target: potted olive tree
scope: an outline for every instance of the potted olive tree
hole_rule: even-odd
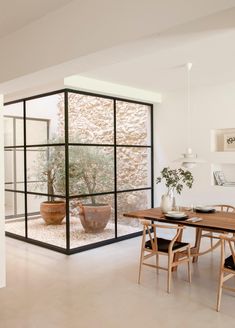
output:
[[[95,233],[103,231],[109,221],[111,214],[111,205],[97,203],[97,197],[91,194],[109,190],[110,186],[113,182],[113,163],[111,154],[107,153],[103,148],[91,146],[71,146],[69,150],[69,191],[70,195],[81,195],[90,194],[87,198],[90,202],[86,203],[78,202],[75,206],[79,205],[79,215],[82,224],[86,232],[90,232]],[[41,215],[47,224],[60,224],[65,216],[66,212],[66,206],[64,201],[59,201],[55,199],[55,195],[65,194],[65,167],[64,148],[61,146],[53,146],[44,151],[39,152],[36,165],[37,179],[39,181],[38,188],[47,184],[48,195],[50,194],[48,201],[42,202],[40,206],[40,211]]]
[[[66,213],[66,206],[64,200],[59,200],[55,198],[55,194],[64,194],[65,187],[64,154],[64,148],[59,146],[53,146],[45,149],[41,149],[37,157],[36,168],[36,175],[38,182],[37,187],[41,189],[45,187],[45,183],[47,186],[47,192],[50,196],[48,197],[48,201],[45,201],[40,204],[40,214],[47,224],[60,224],[64,218]]]
[[[88,146],[69,146],[69,191],[70,195],[81,195],[90,194],[85,198],[90,200],[86,203],[73,201],[74,204],[79,206],[79,215],[82,224],[86,232],[90,232],[94,233],[103,231],[109,221],[111,214],[111,206],[108,204],[103,204],[97,203],[97,197],[91,194],[109,190],[113,182],[113,164],[112,155],[102,147]],[[63,146],[50,146],[46,150],[40,151],[37,160],[35,169],[39,188],[46,183],[49,196],[48,201],[42,202],[40,206],[40,211],[41,215],[47,224],[60,224],[65,216],[66,210],[65,202],[55,199],[55,195],[65,195],[65,151]],[[49,143],[60,143],[61,140],[55,138]]]
[[[113,164],[112,155],[108,153],[103,149],[99,147],[89,146],[76,146],[70,148],[70,169],[69,173],[70,181],[70,193],[75,194],[86,194],[90,194],[88,203],[83,203],[79,202],[79,216],[85,231],[91,233],[95,233],[102,232],[106,226],[111,216],[111,207],[109,204],[97,203],[97,197],[91,194],[109,190],[110,186],[113,182]]]

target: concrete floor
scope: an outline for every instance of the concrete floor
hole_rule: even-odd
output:
[[[89,328],[93,327],[102,328],[115,328],[172,327],[176,328],[189,327],[214,327],[234,327],[235,317],[235,294],[223,291],[221,312],[217,314],[215,310],[219,256],[219,252],[215,251],[211,254],[201,257],[198,264],[193,265],[192,285],[187,282],[186,268],[183,264],[173,276],[172,294],[166,294],[166,272],[161,271],[157,277],[155,270],[150,268],[144,268],[141,285],[137,285],[138,259],[139,255],[140,239],[136,238],[74,255],[68,257],[42,248],[7,238],[7,288],[0,289],[0,328]],[[231,283],[235,282],[232,278]]]

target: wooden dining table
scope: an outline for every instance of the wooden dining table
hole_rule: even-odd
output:
[[[161,222],[180,225],[185,226],[192,227],[196,229],[195,244],[191,249],[191,253],[193,256],[193,261],[196,262],[198,257],[207,253],[218,247],[219,241],[207,250],[200,253],[200,249],[201,230],[208,230],[212,232],[223,233],[221,232],[231,233],[235,234],[235,212],[223,212],[217,211],[210,213],[197,213],[191,210],[183,209],[185,213],[188,217],[188,219],[194,217],[201,218],[202,220],[197,222],[193,222],[185,220],[167,218],[160,208],[151,208],[143,210],[138,210],[130,212],[124,213],[123,215],[128,218],[146,219],[148,220]],[[182,237],[182,233],[179,237],[178,241],[181,241]]]

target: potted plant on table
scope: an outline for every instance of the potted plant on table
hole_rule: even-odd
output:
[[[174,195],[175,191],[179,194],[182,192],[184,185],[191,189],[194,181],[194,179],[192,174],[190,171],[182,169],[183,168],[175,169],[170,169],[169,167],[165,167],[160,173],[161,174],[158,178],[157,176],[156,182],[157,184],[163,181],[164,180],[165,181],[165,185],[167,188],[167,193],[162,196],[161,204],[161,208],[164,213],[169,211],[176,206],[175,205],[175,199]]]

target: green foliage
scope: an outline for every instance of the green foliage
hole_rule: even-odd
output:
[[[168,189],[168,191],[171,190],[176,190],[177,194],[181,194],[181,193],[185,184],[188,188],[192,188],[192,187],[194,180],[193,176],[191,172],[187,170],[183,170],[182,168],[176,169],[170,169],[169,167],[165,167],[161,172],[161,176],[156,179],[157,184],[165,180],[165,184]]]
[[[101,187],[104,191],[108,189],[113,180],[113,160],[111,155],[105,152],[104,148],[89,146],[74,146],[70,148],[70,163],[69,167],[70,189],[70,193],[75,194],[84,194],[92,194],[99,191]],[[95,197],[91,195],[91,200],[94,205],[95,203]]]
[[[51,195],[50,200],[54,200],[55,193],[64,194],[65,188],[65,178],[64,174],[65,168],[64,151],[64,147],[58,146],[53,146],[51,147],[47,147],[39,149],[39,152],[37,158],[36,164],[34,168],[36,179],[41,182],[37,184],[37,189],[41,189],[42,185],[47,184],[48,193]]]
[[[108,189],[113,180],[113,160],[111,155],[101,147],[87,146],[69,146],[69,189],[70,195],[92,194],[100,191]],[[56,194],[65,195],[65,150],[64,146],[53,146],[47,147],[41,149],[38,155],[35,169],[37,180],[44,183],[47,183],[48,189],[48,193],[52,195],[51,200],[54,200],[54,195]],[[49,143],[61,143],[61,140],[52,139]],[[95,196],[90,196],[92,204],[95,204]],[[40,188],[42,184],[38,183],[38,188]]]

